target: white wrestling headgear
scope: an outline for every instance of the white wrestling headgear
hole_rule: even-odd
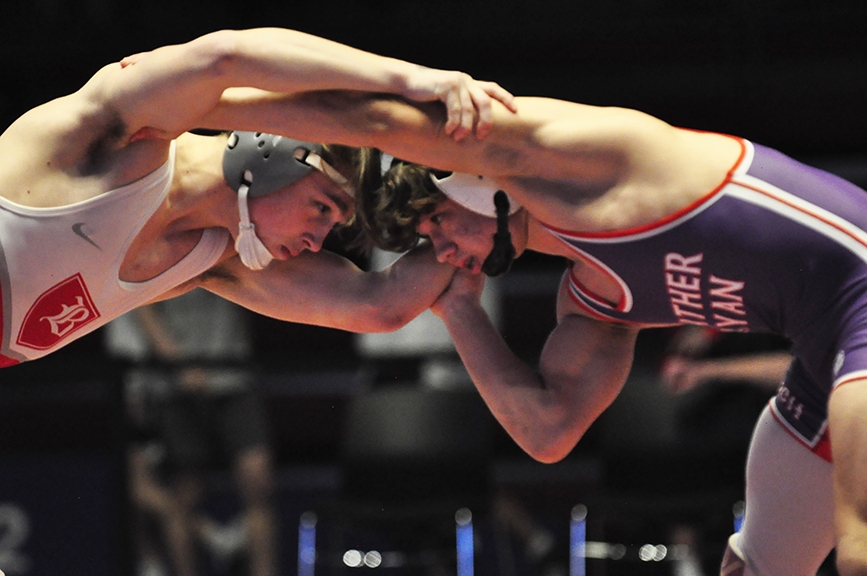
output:
[[[475,213],[497,220],[497,231],[493,236],[493,248],[482,264],[482,272],[491,277],[501,276],[508,272],[516,255],[516,251],[512,243],[509,227],[509,217],[521,208],[520,204],[508,196],[494,180],[480,175],[476,176],[458,172],[454,172],[448,176],[439,179],[431,172],[431,178],[438,189],[455,202]]]
[[[235,248],[245,266],[253,270],[262,270],[273,260],[273,256],[259,238],[255,230],[255,224],[250,221],[247,198],[267,195],[290,185],[305,177],[314,169],[326,175],[350,196],[354,198],[355,192],[346,178],[321,158],[322,145],[264,133],[236,131],[230,134],[223,160],[223,171],[226,182],[238,192],[238,203],[240,218],[238,236],[235,243]]]
[[[512,243],[509,228],[509,217],[521,208],[520,204],[508,196],[494,180],[480,175],[475,176],[467,173],[453,172],[439,179],[432,171],[430,177],[435,186],[449,198],[470,211],[497,220],[497,230],[493,237],[493,248],[483,263],[482,272],[491,277],[500,276],[508,272],[516,255],[516,251]],[[390,169],[396,159],[390,154],[382,153],[380,159],[380,168],[383,175]]]
[[[432,171],[430,177],[435,186],[448,197],[467,209],[484,216],[493,218],[497,217],[494,199],[494,195],[503,189],[493,179],[480,175],[476,176],[466,173],[452,172],[442,178],[438,178]],[[391,168],[395,161],[394,157],[390,154],[382,152],[380,158],[381,175],[383,175]],[[509,202],[509,215],[514,214],[522,207],[519,203],[507,195]]]
[[[498,191],[502,191],[502,187],[492,179],[481,175],[475,176],[467,173],[453,172],[444,178],[437,178],[432,171],[430,176],[435,185],[448,197],[457,203],[471,211],[484,216],[492,218],[497,218],[494,196]],[[513,214],[522,207],[519,203],[507,195],[509,202],[509,215]]]

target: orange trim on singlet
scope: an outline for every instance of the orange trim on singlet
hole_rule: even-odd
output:
[[[560,234],[579,239],[599,239],[623,237],[644,233],[664,226],[691,212],[717,194],[732,181],[735,172],[740,166],[744,159],[747,149],[743,139],[731,135],[719,134],[735,140],[740,146],[741,150],[737,160],[727,173],[723,181],[711,191],[686,206],[659,220],[640,226],[614,231],[592,232],[576,232],[558,228],[545,224],[546,227]],[[683,129],[695,132],[703,132],[698,130]]]

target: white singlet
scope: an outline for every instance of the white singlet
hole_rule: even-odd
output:
[[[167,162],[161,167],[137,181],[88,200],[62,207],[36,208],[22,206],[0,197],[0,294],[2,298],[2,338],[0,342],[0,368],[44,356],[207,270],[216,263],[229,241],[228,232],[207,228],[195,248],[177,264],[154,278],[143,282],[123,282],[119,277],[121,263],[135,237],[164,200],[172,181],[175,153],[174,144]]]

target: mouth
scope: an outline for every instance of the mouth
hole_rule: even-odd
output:
[[[480,270],[480,266],[477,262],[476,257],[470,256],[465,259],[459,265],[460,268],[463,268],[473,273],[478,273]]]

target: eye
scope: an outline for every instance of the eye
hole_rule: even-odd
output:
[[[440,225],[442,222],[442,215],[440,214],[433,214],[430,218],[430,222],[435,225]]]
[[[331,211],[331,207],[324,203],[318,201],[314,201],[314,205],[318,212],[323,215],[328,215]]]

